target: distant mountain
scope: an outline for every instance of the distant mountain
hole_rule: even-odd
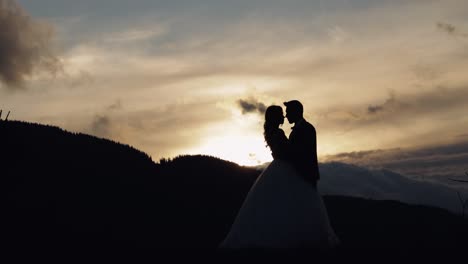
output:
[[[2,238],[11,248],[86,247],[160,248],[168,247],[215,248],[227,233],[248,191],[261,171],[208,156],[181,156],[155,164],[148,155],[129,146],[87,135],[68,132],[56,127],[14,121],[0,122],[0,185],[2,196]],[[393,247],[398,248],[413,247],[467,247],[468,228],[466,220],[445,210],[426,206],[409,205],[394,201],[382,201],[334,195],[324,197],[331,221],[345,248],[356,247]]]
[[[329,162],[320,164],[320,170],[322,177],[320,184],[320,190],[323,194],[330,195],[337,195],[370,198],[376,200],[395,200],[406,203],[413,204],[419,204],[443,208],[455,213],[461,213],[461,208],[457,192],[468,198],[468,192],[464,189],[457,189],[435,182],[416,180],[406,176],[384,169],[370,169],[339,162]]]

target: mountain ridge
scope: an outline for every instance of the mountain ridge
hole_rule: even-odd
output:
[[[184,155],[156,163],[147,154],[127,145],[79,133],[75,134],[56,127],[15,121],[0,122],[0,139],[9,138],[3,144],[0,158],[2,191],[6,205],[4,213],[8,228],[4,237],[13,248],[25,248],[54,246],[119,247],[157,248],[172,247],[199,248],[215,248],[227,233],[248,191],[260,173],[258,169],[241,166],[218,158],[201,155]],[[395,201],[379,201],[368,199],[333,195],[324,197],[332,224],[346,247],[462,247],[467,245],[466,236],[468,228],[465,220],[445,210],[428,206],[410,205]]]

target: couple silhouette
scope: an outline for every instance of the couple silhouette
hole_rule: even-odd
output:
[[[220,248],[234,249],[251,248],[333,248],[339,244],[339,240],[330,224],[325,206],[317,188],[317,183],[320,178],[317,157],[316,131],[313,125],[306,121],[303,116],[304,107],[297,99],[283,103],[286,107],[286,117],[281,106],[272,105],[267,108],[265,113],[264,136],[266,142],[272,153],[273,161],[264,169],[251,188],[234,221],[228,234],[221,244]],[[288,139],[280,127],[284,122],[285,116],[289,123],[294,125]]]

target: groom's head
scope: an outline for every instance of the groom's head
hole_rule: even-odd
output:
[[[303,105],[297,100],[291,100],[293,101],[284,102],[284,104],[286,107],[286,119],[287,117],[289,123],[294,123],[302,119],[303,117]]]

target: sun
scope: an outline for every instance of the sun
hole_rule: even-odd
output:
[[[211,139],[200,146],[194,153],[209,155],[237,163],[238,164],[244,166],[254,166],[263,164],[272,160],[272,156],[263,139],[263,137],[259,137],[247,135],[230,135],[228,136],[221,136]]]
[[[239,134],[230,134],[226,135],[222,135],[206,140],[197,147],[189,151],[189,154],[201,154],[213,156],[226,160],[231,161],[243,166],[255,166],[272,161],[271,152],[264,142],[262,134],[258,136],[246,134],[247,135]]]
[[[255,166],[262,165],[273,160],[271,152],[264,139],[263,134],[263,116],[256,114],[245,114],[239,113],[238,109],[227,106],[227,108],[232,114],[231,118],[210,125],[204,128],[202,136],[198,138],[196,143],[189,149],[185,149],[183,152],[188,154],[195,155],[199,154],[212,156],[231,161],[243,166]]]

